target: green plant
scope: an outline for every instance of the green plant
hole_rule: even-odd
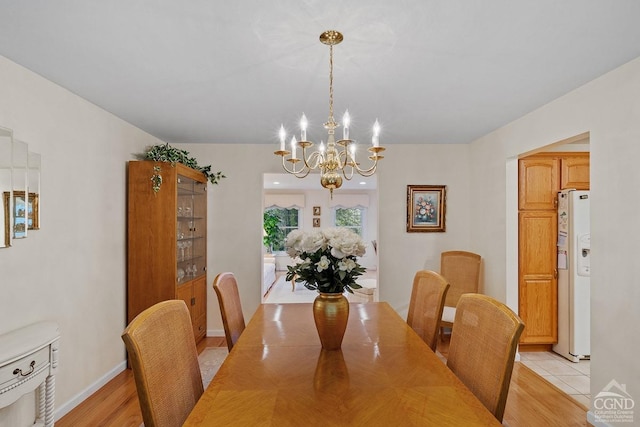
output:
[[[218,184],[220,180],[226,176],[220,171],[213,173],[211,171],[212,166],[199,166],[195,158],[189,156],[188,152],[171,146],[168,144],[161,144],[148,147],[146,152],[141,156],[143,159],[161,162],[168,162],[172,164],[179,163],[203,173],[208,180],[213,184]]]
[[[274,211],[269,210],[265,210],[263,216],[263,227],[265,234],[263,237],[263,243],[269,252],[271,252],[273,248],[273,245],[279,241],[281,231],[279,227],[281,221],[279,215]]]

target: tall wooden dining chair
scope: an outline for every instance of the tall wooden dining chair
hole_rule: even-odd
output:
[[[441,322],[441,338],[444,334],[444,328],[452,328],[455,317],[456,310],[456,306],[461,296],[466,293],[478,293],[479,289],[480,268],[482,259],[480,255],[471,252],[461,251],[447,251],[441,253],[441,257],[440,274],[445,277],[450,286],[446,299]]]
[[[236,280],[234,274],[229,272],[225,272],[217,275],[214,280],[213,287],[217,295],[224,327],[228,350],[231,351],[233,346],[236,342],[245,328],[245,322]]]
[[[488,296],[477,294],[465,294],[459,299],[450,344],[447,365],[501,423],[503,418],[518,341],[525,325],[519,317],[505,305]]]
[[[181,426],[203,393],[203,385],[191,320],[187,305],[181,300],[168,300],[156,304],[143,311],[127,326],[122,335],[129,356],[145,427],[168,427]]]
[[[436,272],[428,270],[421,270],[415,274],[407,319],[408,324],[430,347],[434,352],[436,348],[438,332],[445,299],[449,286],[445,278]]]

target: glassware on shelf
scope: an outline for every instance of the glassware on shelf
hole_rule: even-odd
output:
[[[186,242],[182,241],[178,241],[177,244],[177,246],[180,252],[179,257],[180,261],[184,261],[185,257],[185,247]]]
[[[188,264],[185,269],[186,275],[187,277],[194,276],[194,278],[197,272],[197,268],[195,264]]]
[[[185,253],[187,259],[193,258],[192,257],[192,242],[193,241],[189,240],[185,242],[184,242],[186,250]]]
[[[177,238],[179,239],[183,239],[184,237],[184,230],[183,230],[185,225],[182,222],[178,221],[177,224]]]
[[[182,269],[180,267],[177,271],[177,281],[180,282],[181,282],[185,275],[185,271]]]

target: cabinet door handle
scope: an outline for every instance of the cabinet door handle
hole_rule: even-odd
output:
[[[14,375],[19,374],[24,377],[30,375],[35,369],[35,360],[33,360],[30,364],[30,370],[24,374],[22,370],[18,368],[14,369],[13,373]]]
[[[191,304],[192,306],[195,305],[195,297],[192,297],[191,300]]]

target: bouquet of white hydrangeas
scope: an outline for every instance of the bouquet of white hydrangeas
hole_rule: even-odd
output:
[[[285,245],[288,254],[293,258],[300,258],[302,261],[293,266],[288,266],[286,280],[291,281],[302,282],[306,288],[324,293],[343,293],[345,289],[352,294],[353,290],[362,287],[355,282],[356,278],[364,273],[365,269],[357,263],[356,258],[365,255],[365,246],[359,235],[349,229],[341,227],[308,232],[297,230],[292,231],[287,237]]]

